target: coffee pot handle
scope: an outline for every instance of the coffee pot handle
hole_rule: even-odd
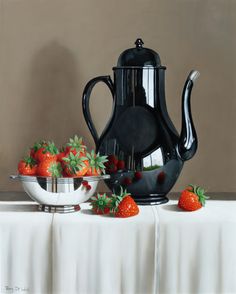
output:
[[[98,134],[91,117],[90,108],[89,106],[90,96],[94,86],[99,82],[104,82],[108,87],[109,88],[112,95],[113,100],[114,98],[114,85],[112,81],[110,76],[101,76],[94,78],[87,83],[85,87],[83,92],[82,103],[83,112],[85,120],[92,135],[95,142],[96,147],[98,144],[99,139]]]

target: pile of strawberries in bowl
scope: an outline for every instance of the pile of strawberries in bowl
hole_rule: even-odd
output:
[[[98,176],[105,173],[105,167],[104,163],[107,162],[107,156],[101,156],[93,150],[89,152],[81,137],[75,135],[74,138],[70,138],[68,143],[65,144],[62,148],[58,149],[54,142],[48,141],[40,141],[35,143],[33,147],[29,148],[28,155],[19,162],[18,167],[18,171],[20,175],[30,176],[51,177],[75,177],[94,176]]]

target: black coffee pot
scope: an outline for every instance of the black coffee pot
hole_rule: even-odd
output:
[[[105,182],[112,191],[119,192],[121,186],[131,193],[138,204],[160,204],[168,201],[166,195],[174,185],[182,169],[184,161],[191,159],[197,150],[197,138],[191,115],[190,100],[191,91],[195,80],[200,74],[194,70],[190,72],[184,86],[182,100],[182,129],[179,135],[169,117],[166,106],[165,97],[165,73],[166,67],[161,65],[160,57],[155,51],[143,47],[143,41],[138,38],[135,43],[136,47],[124,51],[119,57],[117,66],[113,68],[114,74],[114,83],[109,76],[99,76],[89,81],[85,87],[82,102],[84,117],[94,139],[97,151],[103,155],[108,155],[109,160],[106,164],[106,172],[112,177]],[[91,91],[97,82],[104,82],[110,90],[113,98],[113,109],[111,117],[100,137],[98,135],[90,115],[89,102]]]

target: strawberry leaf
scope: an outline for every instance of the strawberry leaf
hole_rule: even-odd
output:
[[[107,156],[100,156],[100,153],[96,154],[94,150],[92,150],[91,153],[86,153],[86,155],[93,173],[95,173],[96,169],[98,171],[102,171],[100,172],[105,173],[105,167],[104,163],[108,161]]]
[[[49,169],[48,170],[52,173],[52,177],[61,177],[62,175],[62,169],[61,164],[56,162],[52,162],[52,163]]]
[[[87,159],[87,157],[80,157],[79,154],[80,154],[79,152],[75,155],[71,152],[66,156],[68,157],[64,157],[63,160],[65,162],[65,166],[67,167],[71,174],[76,174],[76,172],[81,170],[86,166],[85,162]]]
[[[77,151],[75,152],[80,152],[84,151],[87,147],[83,144],[83,139],[81,136],[80,138],[76,135],[75,134],[74,138],[70,138],[69,141],[69,143],[65,144],[68,146],[75,150]]]
[[[30,166],[30,168],[31,168],[37,164],[37,161],[33,158],[29,156],[27,156],[23,158],[23,162],[24,161],[26,166]]]
[[[199,202],[203,205],[201,206],[205,206],[206,200],[210,198],[209,197],[205,195],[205,191],[202,187],[193,185],[188,185],[192,187],[193,187],[193,193],[195,193],[198,197]]]

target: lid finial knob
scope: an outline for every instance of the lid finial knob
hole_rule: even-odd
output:
[[[136,48],[142,48],[142,47],[144,43],[141,38],[138,38],[135,42]]]

